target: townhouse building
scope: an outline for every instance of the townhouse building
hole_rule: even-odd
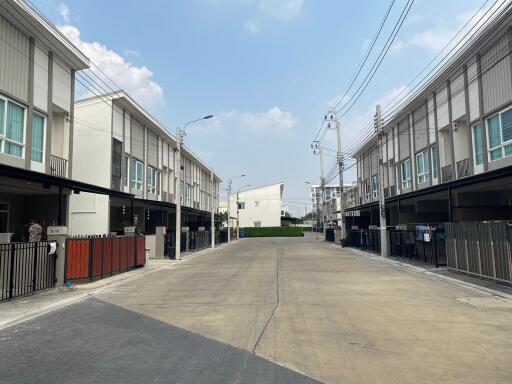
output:
[[[346,221],[349,228],[353,225],[363,228],[379,224],[379,144],[383,155],[384,193],[388,226],[409,226],[450,222],[496,220],[510,220],[512,216],[512,59],[512,12],[508,10],[489,23],[443,66],[415,96],[400,106],[384,123],[381,137],[374,136],[358,149],[354,156],[357,161],[357,191],[353,192],[357,200],[357,205],[347,205]]]
[[[80,182],[73,177],[72,168],[74,128],[74,93],[76,72],[90,67],[88,58],[68,41],[59,31],[23,0],[5,0],[0,3],[0,233],[10,234],[2,237],[3,241],[10,241],[13,233],[15,240],[24,239],[23,233],[28,223],[35,221],[43,225],[43,230],[49,225],[67,225],[69,196],[74,192],[91,191],[98,193],[109,193],[108,187],[102,188]]]
[[[175,231],[176,202],[180,197],[182,205],[182,225],[196,231],[198,227],[210,227],[211,209],[217,213],[220,178],[186,146],[181,147],[181,179],[177,179],[177,165],[176,138],[160,123],[123,91],[83,99],[75,103],[75,129],[73,159],[73,173],[78,180],[132,196],[134,199],[122,196],[81,193],[73,196],[70,203],[71,227],[72,233],[77,235],[91,233],[102,234],[111,232],[122,233],[127,226],[135,226],[137,231],[147,234],[155,234],[155,228],[161,226]],[[176,196],[176,185],[179,181],[181,185],[181,197]]]

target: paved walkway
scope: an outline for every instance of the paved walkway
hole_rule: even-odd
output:
[[[512,376],[512,303],[507,299],[441,280],[433,274],[423,274],[309,238],[297,239],[248,239],[181,263],[170,269],[158,270],[129,282],[101,290],[88,299],[23,323],[0,331],[0,382],[88,382],[258,383],[509,383]]]

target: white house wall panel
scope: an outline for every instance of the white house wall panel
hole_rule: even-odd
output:
[[[441,129],[449,125],[448,101],[447,96],[448,95],[446,86],[437,92],[436,101],[437,109],[438,129]]]
[[[372,148],[371,151],[371,176],[377,174],[378,170],[378,149],[376,148]]]
[[[145,160],[144,159],[144,128],[142,124],[132,117],[131,120],[131,145],[132,151],[131,155],[141,161]]]
[[[394,155],[393,148],[393,141],[392,134],[390,131],[386,136],[386,148],[387,146],[386,153],[386,161],[388,161],[392,160]]]
[[[469,65],[467,70],[468,82],[468,91],[469,107],[469,111],[470,121],[476,120],[480,115],[480,109],[478,89],[479,86],[478,81],[477,63],[475,61],[473,64]]]
[[[428,128],[429,142],[431,143],[435,143],[436,141],[436,127],[435,120],[433,96],[429,97],[427,102],[428,116]]]
[[[34,52],[34,107],[35,107],[43,111],[48,111],[48,62],[49,60],[47,52],[36,45]]]
[[[124,111],[124,133],[125,147],[125,151],[127,154],[131,154],[131,146],[132,142],[131,137],[132,136],[131,129],[131,119],[130,114],[126,111]]]
[[[28,102],[29,61],[30,45],[29,38],[24,35],[5,19],[0,16],[0,89],[9,95],[18,99],[24,102]]]
[[[484,113],[488,113],[508,102],[512,99],[512,90],[511,67],[508,44],[508,38],[504,37],[481,57],[482,73],[482,82],[484,105]]]
[[[452,115],[452,122],[460,118],[466,114],[465,105],[465,94],[464,79],[463,74],[459,74],[451,83],[450,89],[451,93]]]
[[[276,184],[241,192],[238,195],[238,200],[241,209],[238,210],[240,227],[272,227],[281,226],[281,216],[282,200],[283,184]],[[230,198],[230,217],[237,217],[237,194],[233,193]]]
[[[427,120],[428,116],[427,115],[426,106],[422,106],[414,111],[414,133],[415,147],[415,151],[418,152],[426,147],[428,143]]]
[[[59,107],[66,112],[70,112],[71,94],[71,68],[65,63],[56,56],[54,55],[53,75],[52,86],[52,100],[55,105]],[[109,111],[110,109],[108,105],[104,105],[103,108]]]
[[[159,167],[158,166],[158,136],[152,132],[148,130],[147,134],[147,138],[148,142],[147,145],[147,160],[149,165],[155,168]]]
[[[407,117],[400,121],[398,129],[399,153],[399,161],[403,160],[410,157],[410,137],[409,118]]]
[[[87,183],[101,186],[109,189],[111,184],[110,175],[111,167],[104,164],[110,164],[112,139],[111,132],[111,112],[105,105],[101,106],[96,102],[75,105],[75,118],[73,144],[74,148],[73,153],[73,175],[75,179]]]
[[[123,109],[120,107],[115,104],[117,103],[113,103],[112,116],[112,133],[114,138],[122,142],[123,140],[123,120],[124,118],[123,113]]]

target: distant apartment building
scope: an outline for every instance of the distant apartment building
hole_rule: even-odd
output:
[[[504,14],[492,21],[458,53],[410,100],[384,122],[382,146],[387,225],[393,226],[468,221],[499,220],[510,220],[512,216],[512,64],[511,56],[512,38],[512,12],[508,9]],[[379,212],[378,141],[376,135],[358,149],[354,156],[357,161],[357,180],[355,190],[345,191],[352,196],[346,200],[348,226],[356,225],[362,228],[379,224]]]
[[[311,210],[314,212],[321,210],[321,204],[322,200],[321,195],[321,189],[320,185],[311,185],[310,191],[311,203]],[[339,194],[340,189],[338,184],[329,184],[324,186],[324,202],[328,201],[333,197]]]
[[[76,114],[73,160],[73,171],[76,178],[84,182],[112,189],[111,196],[83,193],[73,196],[70,203],[71,225],[73,234],[121,232],[128,226],[135,226],[140,233],[153,234],[158,225],[175,231],[176,202],[180,197],[182,205],[182,224],[196,230],[200,227],[210,227],[212,205],[217,213],[220,178],[186,146],[182,147],[181,164],[181,179],[177,178],[176,138],[160,123],[123,91],[77,101],[74,108]],[[181,183],[181,196],[176,196],[176,184]]]

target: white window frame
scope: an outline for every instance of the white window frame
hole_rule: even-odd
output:
[[[503,128],[502,119],[501,115],[506,112],[512,109],[512,107],[508,107],[503,109],[490,116],[485,119],[485,126],[487,137],[488,138],[490,137],[489,132],[489,120],[498,115],[501,138],[501,145],[491,148],[490,147],[490,139],[487,140],[487,156],[489,162],[493,162],[501,160],[507,157],[512,157],[512,153],[507,155],[505,151],[505,147],[512,146],[512,139],[505,142],[503,139]],[[501,149],[502,156],[498,159],[491,159],[491,151],[499,150],[497,149]]]
[[[411,176],[411,160],[409,159],[405,159],[407,160],[402,161],[400,165],[401,181],[401,189],[403,190],[411,187],[411,181],[412,183]],[[407,178],[404,175],[404,165],[406,164],[408,163],[409,174]]]
[[[124,165],[125,167],[123,177],[123,186],[125,187],[129,187],[130,185],[130,178],[131,176],[130,171],[131,167],[130,162],[131,164],[131,158],[125,154],[124,157]]]
[[[139,190],[142,191],[143,189],[143,163],[138,160],[132,157],[130,166],[131,168],[134,164],[135,166],[135,179],[132,179],[132,176],[130,172],[130,188],[135,190]],[[140,172],[140,182],[139,179],[139,170]]]
[[[5,155],[20,159],[24,159],[26,152],[26,138],[27,116],[27,107],[7,97],[0,93],[0,99],[4,101],[4,121],[0,123],[3,124],[3,133],[0,129],[0,152]],[[23,141],[22,143],[6,138],[7,124],[7,116],[8,104],[9,102],[23,108]],[[5,152],[5,142],[9,142],[22,147],[22,152],[21,157],[16,156]],[[46,118],[45,123],[46,125]]]
[[[159,177],[158,172],[158,170],[150,166],[147,166],[147,192],[152,193],[150,194],[158,195],[158,183],[159,185],[157,178]]]
[[[430,147],[430,163],[432,178],[433,181],[437,182],[439,177],[439,170],[438,165],[439,167],[439,154],[440,153],[436,152],[437,148],[437,143]],[[437,164],[434,164],[434,155],[437,160]]]
[[[371,183],[372,197],[374,198],[378,198],[379,196],[379,180],[377,175],[373,175],[371,179]]]
[[[33,114],[43,118],[43,134],[42,153],[42,160],[41,162],[34,160],[31,160],[36,163],[41,164],[45,164],[45,156],[46,142],[47,122],[47,116],[43,114],[36,111],[34,111]],[[31,153],[33,148],[31,148],[30,147]],[[32,159],[32,155],[31,158]]]
[[[371,188],[370,179],[367,179],[366,181],[365,179],[364,186],[365,200],[368,201],[370,200],[371,192]]]
[[[417,154],[416,153],[417,175],[417,180],[418,184],[423,184],[427,183],[430,179],[430,162],[428,158],[427,159],[426,160],[426,156],[428,157],[429,151],[428,149],[427,149]],[[419,168],[420,160],[423,166],[423,172],[421,173],[419,172]]]

